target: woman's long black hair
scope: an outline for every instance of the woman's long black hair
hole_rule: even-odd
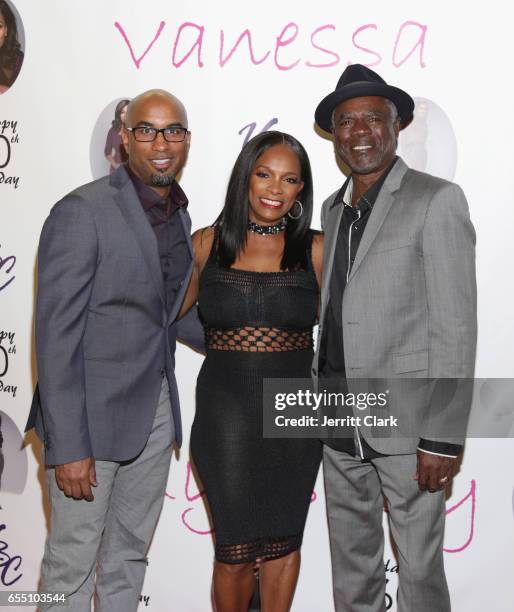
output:
[[[220,265],[229,268],[246,245],[249,214],[249,186],[251,174],[259,157],[274,145],[286,145],[297,155],[301,170],[301,180],[305,184],[298,197],[303,207],[303,213],[299,219],[292,219],[288,216],[285,232],[285,246],[280,265],[281,270],[307,269],[308,264],[307,239],[312,217],[313,199],[313,190],[311,169],[308,156],[304,148],[298,140],[289,134],[278,131],[268,131],[255,136],[242,149],[236,161],[230,177],[224,207],[215,224],[217,231],[217,258]]]
[[[5,0],[0,0],[0,13],[1,13],[8,31],[7,36],[0,50],[0,66],[12,70],[15,66],[21,51],[18,39],[16,20],[13,12]]]
[[[115,108],[114,119],[112,122],[112,126],[116,131],[120,131],[121,127],[122,127],[121,114],[123,110],[131,101],[127,99],[123,99],[117,103]]]

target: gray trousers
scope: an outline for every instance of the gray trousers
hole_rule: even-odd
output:
[[[445,511],[444,492],[421,492],[414,478],[416,467],[416,455],[401,455],[382,457],[365,462],[344,452],[339,452],[325,446],[323,466],[331,551],[335,608],[337,612],[384,612],[386,608],[385,600],[384,539],[382,524],[384,495],[388,501],[390,529],[397,547],[399,566],[398,612],[450,612],[450,599],[443,566],[443,546]]]
[[[95,612],[129,612],[137,610],[147,564],[146,554],[163,504],[171,457],[171,446],[175,436],[168,386],[164,378],[152,431],[143,450],[134,460],[121,463],[106,461],[95,461],[98,486],[93,489],[94,502],[70,499],[57,487],[54,469],[47,469],[47,480],[51,509],[51,530],[47,538],[42,566],[41,592],[50,591],[67,594],[67,603],[63,606],[41,606],[40,610],[90,612],[93,592],[95,593]]]

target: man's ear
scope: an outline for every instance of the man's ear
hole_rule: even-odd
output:
[[[399,116],[398,115],[394,123],[394,129],[397,140],[398,139],[401,128],[401,120]]]

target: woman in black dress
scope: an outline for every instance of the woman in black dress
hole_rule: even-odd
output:
[[[312,181],[309,161],[303,146],[290,135],[272,130],[256,136],[241,151],[231,175],[224,208],[213,227],[197,231],[193,236],[195,251],[195,268],[183,311],[197,300],[206,333],[207,356],[198,377],[196,414],[191,433],[191,451],[209,503],[215,531],[214,597],[217,612],[242,612],[247,610],[254,586],[253,567],[256,560],[260,560],[261,609],[266,612],[285,612],[290,608],[298,576],[303,531],[321,457],[321,443],[315,439],[263,439],[262,410],[262,386],[264,378],[309,378],[313,354],[312,329],[317,317],[322,255],[322,236],[309,229],[312,212]]]

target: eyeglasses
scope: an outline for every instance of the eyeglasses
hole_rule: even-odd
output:
[[[184,141],[188,132],[187,128],[175,126],[159,129],[147,126],[140,126],[132,128],[126,127],[127,131],[132,132],[136,141],[141,142],[153,142],[159,133],[161,133],[166,141],[176,143]]]

